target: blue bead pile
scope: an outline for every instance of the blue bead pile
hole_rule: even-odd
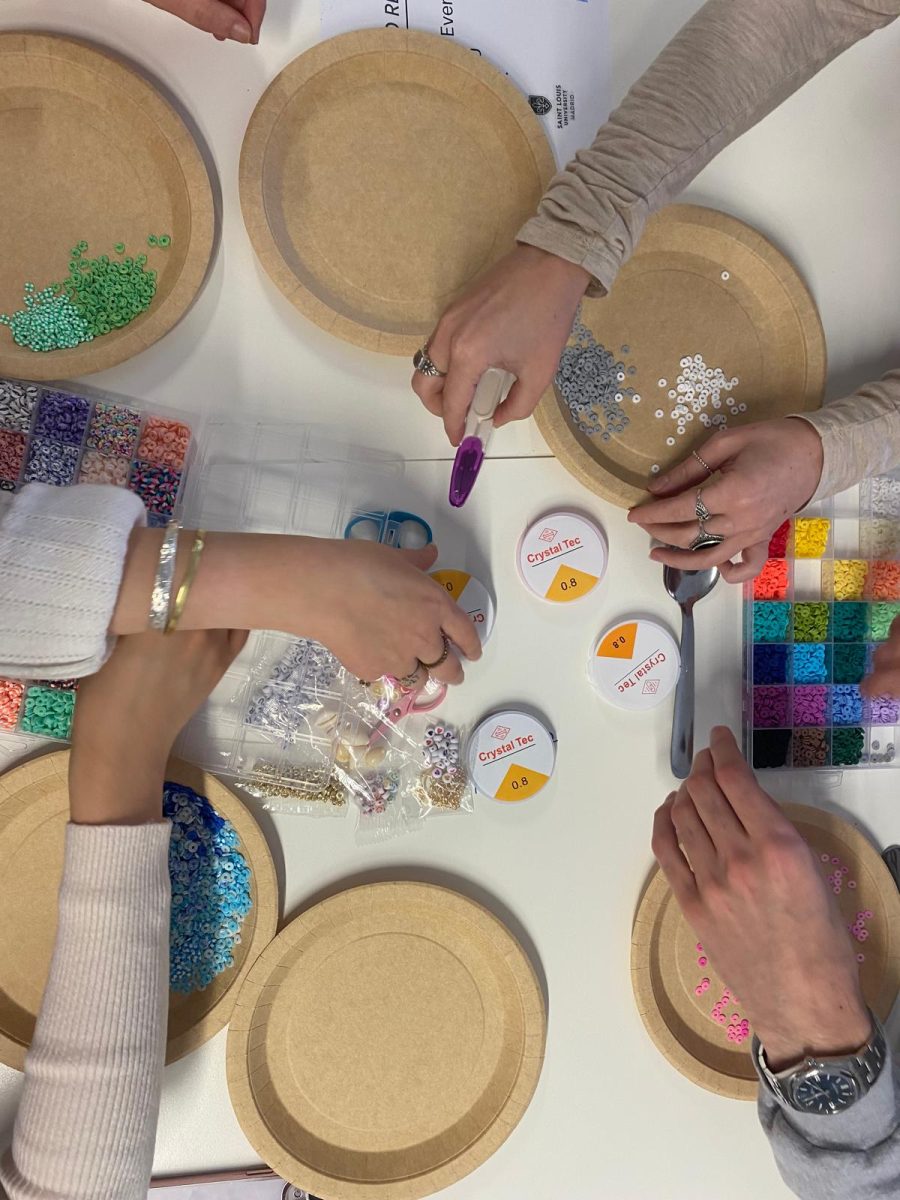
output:
[[[51,438],[57,441],[76,446],[80,445],[90,416],[90,404],[85,398],[60,391],[51,391],[44,394],[39,406],[34,432],[36,436]]]
[[[169,858],[172,898],[170,933],[170,986],[173,991],[184,994],[205,988],[220,974],[234,965],[234,947],[241,942],[241,926],[252,906],[249,866],[238,849],[240,839],[231,823],[217,814],[206,798],[184,785],[166,781],[164,786],[163,813],[172,823]]]
[[[830,668],[830,648],[820,643],[799,643],[793,646],[793,677],[795,683],[823,683],[828,681]]]
[[[832,699],[833,713],[833,725],[838,726],[856,725],[863,721],[863,701],[858,686],[852,685],[836,685],[833,689]]]
[[[755,682],[759,684],[775,684],[787,682],[788,647],[784,645],[758,644],[753,647],[753,677]]]
[[[80,454],[78,447],[39,437],[33,437],[24,474],[25,482],[41,482],[57,486],[67,486],[73,484]]]

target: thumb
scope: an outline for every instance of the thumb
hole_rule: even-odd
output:
[[[497,407],[494,417],[494,426],[498,428],[512,421],[525,419],[531,415],[540,401],[544,390],[530,382],[521,378],[517,378],[503,403]]]
[[[432,543],[431,545],[421,548],[413,550],[400,550],[399,553],[403,555],[409,564],[419,570],[425,572],[429,570],[436,560],[438,556],[438,549],[436,545]]]
[[[250,23],[232,5],[221,0],[149,0],[155,7],[173,14],[199,29],[212,34],[217,38],[234,40],[247,45],[252,41],[253,33]]]
[[[704,483],[711,475],[692,451],[685,459],[655,480],[648,484],[648,489],[652,494],[660,496],[680,492],[689,487]],[[697,453],[713,473],[718,470],[733,454],[733,439],[726,433],[716,433],[697,449]]]

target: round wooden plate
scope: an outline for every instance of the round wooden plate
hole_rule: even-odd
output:
[[[625,508],[647,499],[646,484],[701,445],[712,433],[693,412],[681,435],[672,416],[682,358],[700,356],[708,369],[721,368],[729,382],[736,377],[739,383],[727,395],[747,405],[745,412],[732,417],[723,398],[718,414],[710,405],[707,415],[726,415],[729,427],[820,407],[827,373],[824,334],[814,302],[791,262],[753,228],[721,212],[692,205],[673,205],[650,219],[634,255],[621,271],[608,297],[583,301],[581,319],[596,341],[625,366],[622,386],[640,398],[625,394],[621,405],[628,422],[622,432],[609,431],[609,440],[578,430],[557,385],[545,395],[534,415],[539,429],[561,464],[588,489]]]
[[[246,227],[263,267],[286,297],[305,315],[331,333],[366,348],[392,354],[410,354],[427,338],[445,307],[483,270],[511,248],[517,231],[534,210],[555,166],[542,127],[522,94],[483,58],[438,36],[409,31],[369,30],[341,35],[314,47],[287,66],[262,96],[247,129],[240,161],[240,196]]]
[[[39,380],[88,375],[127,360],[166,334],[189,308],[203,282],[213,247],[214,216],[210,181],[199,150],[183,121],[150,83],[107,52],[69,38],[26,32],[0,33],[0,194],[4,198],[0,223],[0,312],[12,313],[22,307],[24,283],[33,282],[37,289],[67,277],[72,247],[84,239],[93,258],[105,254],[116,261],[115,243],[124,242],[127,256],[148,255],[148,266],[158,271],[157,292],[148,310],[129,324],[71,349],[37,352],[16,345],[8,328],[0,328],[0,374]],[[150,233],[171,235],[168,250],[151,249],[146,242]]]
[[[263,1160],[294,1185],[337,1200],[416,1200],[448,1186],[485,1161],[511,1133],[531,1099],[542,1066],[546,1021],[542,995],[530,963],[507,929],[483,908],[450,890],[416,883],[386,883],[355,888],[325,900],[292,922],[260,957],[243,987],[229,1029],[227,1064],[231,1100],[244,1133]]]
[[[68,750],[39,758],[0,776],[0,1062],[22,1071],[47,977],[56,932],[58,891],[62,873],[65,828],[68,818]],[[278,918],[277,883],[271,854],[263,836],[246,807],[211,776],[177,760],[171,760],[166,777],[189,786],[207,798],[218,813],[233,824],[240,838],[239,848],[251,869],[252,907],[242,927],[242,941],[235,949],[235,965],[217,977],[208,988],[188,995],[170,993],[166,1062],[173,1062],[206,1042],[227,1024],[242,981],[256,957],[274,936]]]
[[[739,1045],[727,1041],[727,1026],[717,1024],[710,1014],[725,988],[710,964],[699,967],[696,935],[685,921],[661,871],[657,871],[647,889],[636,913],[632,936],[631,971],[636,1004],[649,1035],[663,1055],[688,1079],[717,1094],[741,1100],[754,1100],[759,1086],[750,1056],[751,1038]],[[816,855],[826,876],[835,872],[832,857],[848,868],[838,902],[849,926],[860,911],[872,911],[869,940],[853,946],[866,957],[859,970],[867,1002],[882,1020],[889,1014],[900,988],[900,893],[876,850],[862,833],[833,814],[807,806],[790,804],[782,807]],[[699,997],[695,990],[703,977],[710,979],[710,988]],[[730,1017],[739,1001],[729,1000],[726,1016]],[[856,888],[847,887],[848,880],[855,880]]]

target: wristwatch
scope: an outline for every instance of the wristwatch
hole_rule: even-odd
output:
[[[824,1059],[806,1058],[799,1064],[775,1073],[768,1067],[763,1046],[756,1037],[753,1042],[753,1053],[764,1082],[781,1106],[809,1115],[835,1115],[845,1111],[870,1091],[881,1073],[887,1058],[886,1036],[872,1013],[873,1035],[869,1042],[855,1054],[845,1057]]]

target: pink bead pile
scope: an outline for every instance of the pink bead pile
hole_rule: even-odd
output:
[[[138,447],[137,458],[144,461],[168,467],[180,471],[183,466],[191,436],[190,427],[180,422],[155,416],[148,419]]]
[[[15,730],[24,697],[24,686],[18,682],[4,679],[0,679],[0,729],[8,731]]]
[[[79,483],[109,484],[117,486],[125,486],[128,480],[130,465],[128,458],[114,457],[108,457],[95,450],[89,450],[84,453],[79,474]]]
[[[740,1003],[728,988],[724,988],[721,996],[710,1012],[711,1019],[720,1026],[724,1026],[728,1041],[738,1045],[746,1041],[750,1034],[750,1022],[737,1011],[733,1011],[729,1017],[725,1011],[730,1007],[737,1007]],[[703,976],[693,991],[698,998],[704,996],[711,986],[710,977]],[[708,966],[708,958],[704,952],[702,944],[698,942],[696,947],[698,967]]]

